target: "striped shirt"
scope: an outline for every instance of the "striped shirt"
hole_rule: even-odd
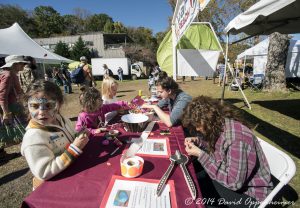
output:
[[[230,119],[225,119],[225,124],[222,132],[215,145],[215,151],[210,154],[204,151],[199,157],[198,160],[211,178],[226,187],[234,191],[246,194],[262,202],[270,192],[273,186],[271,180],[270,169],[267,160],[259,143],[252,131],[241,123]]]

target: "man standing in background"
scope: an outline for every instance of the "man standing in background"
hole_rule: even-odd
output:
[[[122,82],[123,80],[123,70],[120,66],[117,71],[118,72],[119,80],[120,81]]]

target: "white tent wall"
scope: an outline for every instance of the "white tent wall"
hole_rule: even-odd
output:
[[[178,62],[177,60],[178,74],[180,76],[212,76],[214,72],[216,69],[217,63],[220,53],[220,51],[203,50],[187,49],[179,49],[178,51],[177,49],[177,54]]]
[[[267,56],[265,55],[261,56],[255,56],[253,62],[253,74],[265,74],[266,67],[267,61]]]
[[[65,62],[71,62],[73,61],[46,50],[29,37],[18,24],[19,23],[14,23],[10,28],[0,29],[0,52],[1,56],[14,55],[20,55],[31,56],[35,58],[38,62],[43,63],[47,63],[51,64]]]
[[[265,74],[266,65],[267,61],[268,48],[269,44],[269,39],[267,38],[251,48],[248,49],[242,53],[238,55],[238,59],[244,59],[246,55],[246,59],[253,59],[253,73],[256,74]],[[300,71],[299,67],[300,63],[300,40],[290,40],[290,44],[287,59],[285,70],[286,77],[289,78],[296,77],[300,77]]]

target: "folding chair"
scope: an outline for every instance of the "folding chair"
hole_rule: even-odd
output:
[[[267,206],[273,199],[276,195],[292,178],[295,174],[296,170],[296,167],[294,162],[287,154],[268,143],[263,140],[259,138],[257,138],[261,146],[269,164],[272,176],[274,176],[279,182],[274,188],[264,201],[263,200],[258,208],[263,208]]]
[[[256,91],[261,90],[263,86],[264,74],[254,74],[253,77],[254,78],[250,80],[250,89]]]

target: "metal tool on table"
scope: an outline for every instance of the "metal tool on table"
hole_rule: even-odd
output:
[[[186,167],[187,161],[188,163],[188,158],[186,155],[182,154],[177,149],[174,155],[171,155],[170,160],[171,162],[166,172],[165,173],[162,177],[158,185],[157,190],[157,194],[159,197],[162,192],[167,180],[175,165],[175,164],[179,165],[183,173],[185,180],[187,184],[192,197],[195,201],[196,197],[196,189],[193,181]]]

